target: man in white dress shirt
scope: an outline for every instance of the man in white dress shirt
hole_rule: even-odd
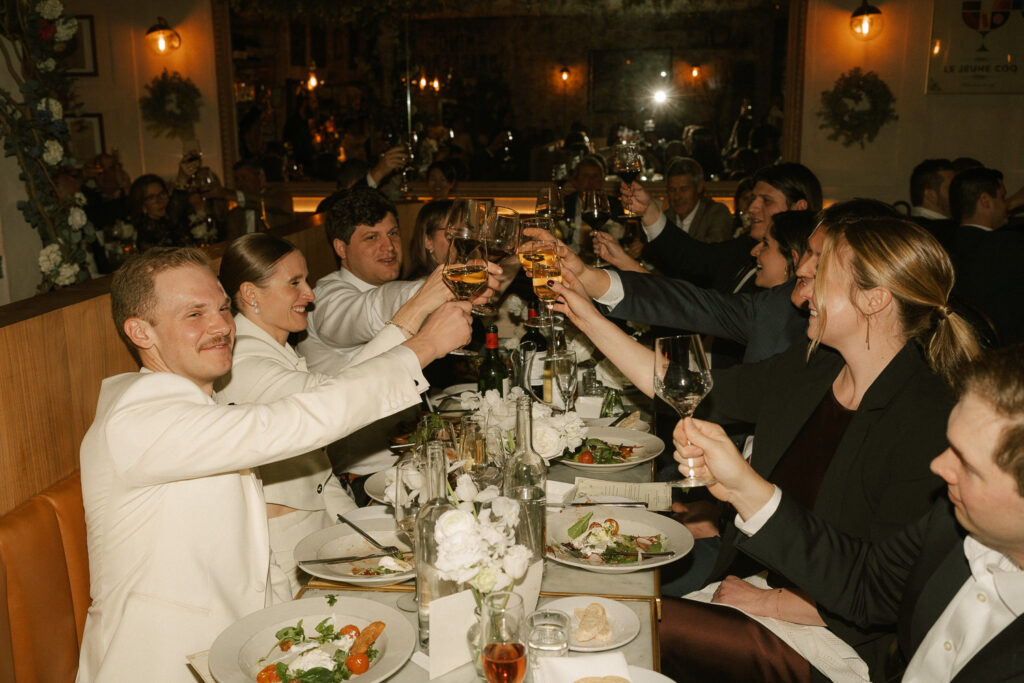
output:
[[[892,673],[912,682],[1018,680],[1024,678],[1024,435],[1024,347],[1016,346],[990,351],[969,366],[963,376],[961,399],[950,415],[947,432],[950,447],[934,460],[931,469],[948,483],[948,500],[939,500],[927,516],[890,539],[874,544],[838,533],[753,472],[717,425],[690,420],[676,429],[677,458],[707,456],[707,466],[717,481],[708,491],[736,507],[738,527],[749,536],[738,544],[745,552],[775,569],[812,595],[821,607],[863,625],[897,624],[901,659],[892,661]]]
[[[81,472],[90,565],[91,598],[82,645],[78,678],[80,682],[157,680],[195,683],[184,656],[209,648],[216,636],[237,619],[268,604],[269,545],[265,502],[251,468],[313,450],[375,420],[416,403],[426,384],[419,369],[470,338],[468,304],[450,303],[438,311],[415,337],[315,388],[272,403],[245,406],[217,405],[212,397],[214,381],[230,371],[235,330],[228,299],[202,253],[193,249],[153,249],[127,263],[115,274],[111,286],[112,311],[120,335],[142,364],[142,371],[110,377],[103,382],[94,421],[81,444]],[[376,400],[366,401],[368,384],[375,386]]]

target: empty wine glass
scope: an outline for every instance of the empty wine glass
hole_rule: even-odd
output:
[[[700,402],[712,389],[712,377],[699,335],[691,335],[656,338],[654,352],[654,383],[655,393],[676,410],[680,418],[690,417]],[[712,484],[715,480],[706,475],[698,474],[698,468],[704,468],[704,457],[687,458],[685,465],[687,474],[684,479],[672,482],[672,486],[687,488]]]
[[[485,246],[487,260],[493,263],[500,263],[510,256],[516,254],[520,239],[520,218],[518,212],[510,208],[497,206],[488,215],[480,231],[480,237]],[[497,314],[497,309],[489,303],[475,306],[472,311],[475,315],[488,316]]]
[[[428,461],[424,458],[410,457],[397,464],[396,471],[395,494],[393,503],[394,513],[397,528],[409,545],[410,549],[415,550],[415,535],[414,530],[416,517],[419,511],[421,501],[420,493],[423,489],[428,473]],[[395,605],[404,611],[416,613],[418,604],[416,593],[401,595]]]
[[[467,301],[479,295],[487,286],[487,274],[486,245],[480,240],[479,233],[467,228],[461,228],[449,232],[451,239],[443,272],[443,279],[458,301]],[[475,356],[477,352],[462,347],[451,351],[453,355]]]
[[[563,413],[573,410],[577,385],[577,358],[575,352],[569,351],[563,351],[554,356],[551,366],[554,379],[561,397],[564,403]]]
[[[543,387],[541,395],[536,392],[541,390],[536,388],[529,384],[525,387],[536,401],[549,405],[553,409],[558,407],[559,398],[562,404],[563,413],[567,411],[571,401],[570,392],[574,392],[576,388],[576,382],[574,378],[570,379],[570,374],[575,375],[577,364],[574,352],[564,351],[552,354],[549,349],[549,355],[534,354],[527,362],[527,372],[532,375],[534,363],[540,363],[542,367]]]
[[[524,639],[524,618],[522,597],[506,590],[488,594],[483,598],[480,626],[480,634],[482,649],[483,671],[489,683],[520,683],[524,680],[527,670],[527,657]]]

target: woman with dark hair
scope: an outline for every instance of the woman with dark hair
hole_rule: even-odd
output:
[[[435,161],[428,167],[427,174],[427,182],[430,189],[432,199],[435,201],[441,201],[448,200],[454,190],[457,180],[457,174],[455,166],[451,162],[445,161]]]
[[[129,218],[137,233],[137,246],[141,252],[153,246],[187,246],[193,243],[188,228],[183,219],[187,197],[186,193],[175,191],[172,196],[168,191],[166,184],[160,177],[153,174],[145,174],[134,181],[129,189],[128,204]]]
[[[411,280],[427,277],[440,265],[445,262],[449,241],[443,226],[445,217],[453,204],[452,199],[443,201],[432,201],[425,204],[418,213],[410,245],[409,259],[402,279]]]

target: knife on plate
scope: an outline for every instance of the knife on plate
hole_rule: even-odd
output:
[[[299,560],[298,564],[334,564],[385,557],[391,555],[387,553],[376,553],[378,554],[349,556],[328,558],[305,560]]]
[[[549,505],[552,507],[558,507],[562,508],[573,507],[598,506],[640,507],[647,508],[649,503],[642,501],[629,501],[607,502],[574,502]]]

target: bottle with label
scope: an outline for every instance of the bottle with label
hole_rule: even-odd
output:
[[[516,542],[525,546],[530,550],[534,561],[543,559],[545,552],[545,515],[547,468],[545,461],[532,449],[532,425],[531,398],[524,396],[517,400],[517,418],[516,447],[505,466],[503,481],[503,495],[520,503],[520,515],[516,533]]]
[[[443,442],[432,441],[427,444],[425,457],[427,464],[424,487],[421,491],[421,506],[415,521],[415,547],[417,600],[418,604],[419,638],[421,646],[429,652],[429,618],[431,601],[458,592],[460,586],[457,582],[441,578],[437,567],[438,547],[434,532],[438,519],[447,512],[457,508],[448,500],[446,483],[447,459]]]
[[[492,324],[487,329],[484,356],[479,369],[478,380],[478,390],[481,394],[488,390],[495,389],[503,396],[507,395],[510,388],[510,380],[507,367],[500,355],[498,348],[498,335],[497,326]]]
[[[537,309],[535,303],[531,301],[528,311],[528,319],[525,325],[526,331],[519,341],[521,346],[523,342],[532,341],[536,344],[536,350],[539,352],[546,352],[547,348],[547,341],[544,335],[540,331],[537,325],[532,322],[538,317]]]

